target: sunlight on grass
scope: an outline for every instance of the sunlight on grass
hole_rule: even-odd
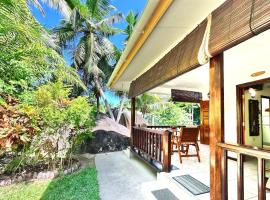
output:
[[[68,176],[62,177],[52,181],[40,181],[27,184],[18,184],[5,187],[0,187],[0,199],[3,200],[48,200],[57,200],[61,199],[70,200],[68,199],[76,200],[74,199],[83,200],[99,200],[99,192],[97,178],[97,173],[96,169],[92,168],[88,168],[76,173]]]

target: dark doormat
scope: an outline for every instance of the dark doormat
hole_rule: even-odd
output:
[[[198,180],[193,177],[189,175],[183,175],[181,176],[177,176],[172,178],[194,195],[198,195],[210,192],[210,188]]]
[[[169,189],[165,188],[164,189],[156,190],[152,191],[152,193],[155,197],[158,200],[179,200]]]

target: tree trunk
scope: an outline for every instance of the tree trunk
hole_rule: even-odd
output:
[[[97,77],[94,77],[94,81],[97,89],[98,89],[99,93],[103,100],[107,109],[107,111],[108,111],[111,118],[112,119],[115,121],[115,118],[108,102],[106,97],[100,84]]]
[[[100,110],[100,103],[99,99],[100,95],[97,93],[95,94],[96,100],[97,111],[99,114]]]
[[[119,109],[117,117],[116,122],[119,123],[122,113],[122,112],[124,105],[124,104],[126,97],[125,93],[124,92],[121,96],[121,100]]]

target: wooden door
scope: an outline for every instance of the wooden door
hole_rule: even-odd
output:
[[[209,101],[201,101],[200,104],[200,122],[201,120],[200,129],[200,140],[201,144],[209,144],[209,134],[210,130],[209,125]]]

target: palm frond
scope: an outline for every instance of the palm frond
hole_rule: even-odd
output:
[[[38,0],[27,0],[27,2],[33,5],[35,6],[33,7],[35,7],[40,11],[43,16],[45,16],[45,13],[41,5]]]
[[[52,8],[59,10],[59,11],[64,17],[68,19],[70,17],[72,9],[68,6],[71,5],[67,3],[66,0],[41,0],[42,2],[47,4]],[[33,1],[38,1],[36,0],[30,0]]]
[[[110,25],[112,25],[119,22],[123,19],[123,14],[121,13],[117,13],[113,15],[102,20],[96,24],[97,27],[103,24]]]

